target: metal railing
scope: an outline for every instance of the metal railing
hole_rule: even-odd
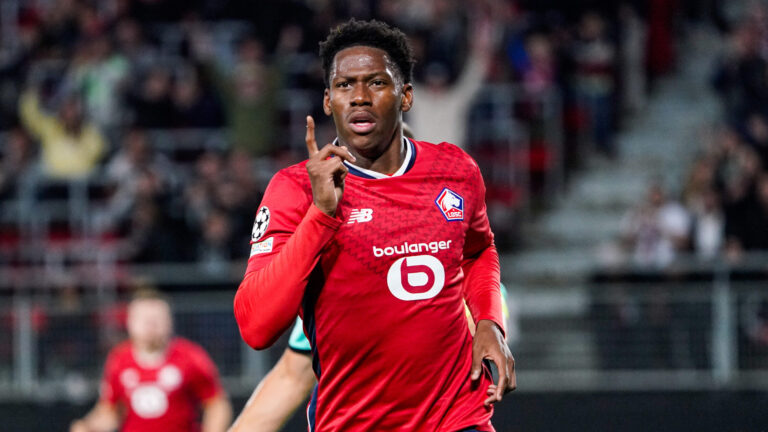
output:
[[[659,390],[768,390],[768,260],[765,254],[752,254],[737,264],[722,261],[708,262],[681,260],[665,270],[634,267],[598,271],[595,280],[582,288],[569,288],[568,292],[537,292],[513,291],[512,299],[519,311],[518,321],[520,336],[512,348],[519,361],[519,380],[521,388],[534,391]]]
[[[768,279],[758,277],[767,268],[757,260],[754,267],[713,265],[691,272],[650,271],[617,277],[617,273],[580,291],[564,293],[540,292],[523,293],[511,288],[510,299],[518,336],[510,342],[518,363],[518,376],[520,391],[554,391],[768,390]],[[85,290],[86,295],[73,296],[66,288],[55,287],[55,279],[37,278],[35,286],[17,290],[0,304],[0,398],[56,399],[83,400],[93,396],[107,350],[124,336],[122,324],[123,305],[114,290]],[[198,342],[210,352],[231,394],[245,397],[278,357],[284,343],[264,352],[253,351],[241,341],[232,312],[232,299],[242,273],[242,263],[233,263],[231,270],[213,275],[194,265],[127,267],[119,271],[127,277],[151,280],[173,293],[176,332]],[[209,287],[218,287],[218,291],[192,292],[183,289],[191,283],[201,283],[201,277]],[[29,275],[46,272],[30,268]],[[0,278],[6,284],[6,272]]]

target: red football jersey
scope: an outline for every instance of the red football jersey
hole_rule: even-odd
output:
[[[202,348],[193,342],[177,337],[170,342],[164,361],[156,367],[148,368],[138,364],[134,357],[130,341],[124,342],[112,349],[107,359],[101,389],[101,399],[109,403],[122,405],[125,409],[125,416],[121,430],[125,432],[170,431],[200,431],[199,418],[201,403],[217,395],[221,390],[216,367]]]
[[[472,339],[467,326],[463,303],[465,295],[476,320],[491,319],[502,325],[498,262],[486,213],[484,184],[476,163],[458,147],[447,143],[435,144],[405,140],[406,158],[400,170],[391,177],[351,166],[335,219],[323,214],[312,203],[312,191],[304,162],[280,171],[272,179],[258,212],[252,235],[252,247],[246,276],[236,296],[235,313],[244,338],[257,348],[270,344],[292,322],[291,314],[301,313],[313,350],[313,364],[319,382],[308,409],[309,430],[330,431],[374,430],[455,431],[470,427],[490,432],[492,409],[483,405],[490,379],[488,372],[474,385],[470,380]],[[468,293],[461,292],[469,257],[483,257],[482,276],[472,278]],[[281,328],[269,327],[276,320]]]

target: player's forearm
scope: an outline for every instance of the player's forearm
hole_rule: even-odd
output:
[[[203,411],[201,432],[223,432],[227,430],[232,418],[232,409],[228,399],[225,395],[221,394],[205,404]]]
[[[461,263],[465,275],[464,286],[464,297],[476,324],[481,320],[490,320],[494,322],[504,331],[504,323],[501,292],[499,287],[500,273],[499,259],[495,246],[492,244],[475,256],[466,259]]]
[[[255,390],[229,432],[246,432],[250,431],[271,432],[278,432],[296,410],[307,398],[316,381],[311,368],[311,357],[290,351],[286,351],[276,365],[274,369],[267,374]]]
[[[81,419],[74,421],[70,427],[70,432],[111,432],[117,430],[118,426],[118,416],[116,408],[104,402],[99,402],[88,414]]]
[[[234,301],[234,312],[243,339],[254,349],[263,349],[269,347],[295,319],[310,275],[318,263],[322,251],[331,240],[341,224],[339,220],[325,215],[313,204],[291,237],[269,263],[263,267],[247,273],[239,288]]]

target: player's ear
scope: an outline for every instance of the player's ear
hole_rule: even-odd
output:
[[[413,84],[407,83],[403,85],[402,93],[401,108],[401,112],[405,112],[409,111],[412,106],[413,102]]]
[[[330,103],[330,91],[327,87],[324,92],[323,103],[323,108],[324,112],[328,117],[332,114]]]

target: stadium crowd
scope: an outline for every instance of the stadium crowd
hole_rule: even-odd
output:
[[[308,113],[321,120],[319,98],[306,96],[323,85],[315,53],[319,36],[343,17],[377,18],[396,24],[410,35],[419,61],[415,72],[424,108],[439,100],[441,118],[455,118],[456,141],[478,155],[478,160],[497,164],[496,170],[513,171],[523,166],[530,179],[503,180],[489,168],[489,203],[501,234],[513,233],[505,224],[530,193],[520,190],[530,183],[534,195],[546,172],[574,168],[590,143],[604,155],[616,155],[612,137],[622,113],[642,108],[646,65],[652,77],[671,69],[671,14],[658,4],[642,10],[624,4],[619,9],[610,2],[589,2],[582,6],[487,0],[466,7],[459,1],[328,2],[268,2],[256,8],[246,1],[111,1],[57,0],[48,2],[14,1],[16,19],[4,18],[14,39],[3,38],[0,62],[0,141],[0,197],[10,210],[16,201],[72,199],[71,183],[87,183],[84,223],[74,224],[70,213],[58,227],[54,216],[45,219],[44,235],[67,238],[90,235],[103,239],[120,239],[116,259],[125,262],[221,262],[245,258],[248,249],[244,239],[267,179],[278,168],[301,158],[302,118]],[[511,138],[480,136],[465,124],[477,122],[499,108],[482,99],[471,103],[482,85],[516,84],[522,95],[505,107],[525,134],[526,147],[500,159]],[[17,252],[29,231],[18,227],[31,222],[27,214],[4,211],[0,260],[23,263],[26,258]],[[416,108],[411,118],[417,138],[431,134],[435,114]],[[538,100],[547,93],[563,106],[553,123],[544,123]],[[564,146],[555,145],[545,129],[560,129]],[[320,139],[331,139],[330,121],[319,123]],[[501,246],[514,244],[500,235]],[[645,34],[654,49],[645,49]]]
[[[724,52],[715,64],[711,81],[722,102],[725,114],[721,125],[707,125],[702,132],[697,156],[683,179],[659,179],[649,186],[646,196],[623,220],[621,241],[629,262],[642,266],[665,268],[681,256],[692,255],[704,261],[724,257],[737,262],[748,252],[768,252],[768,231],[764,228],[768,222],[768,115],[764,103],[768,98],[768,49],[768,16],[764,3],[754,1],[737,22],[723,27],[726,43]],[[680,183],[679,194],[675,193],[669,183]]]

